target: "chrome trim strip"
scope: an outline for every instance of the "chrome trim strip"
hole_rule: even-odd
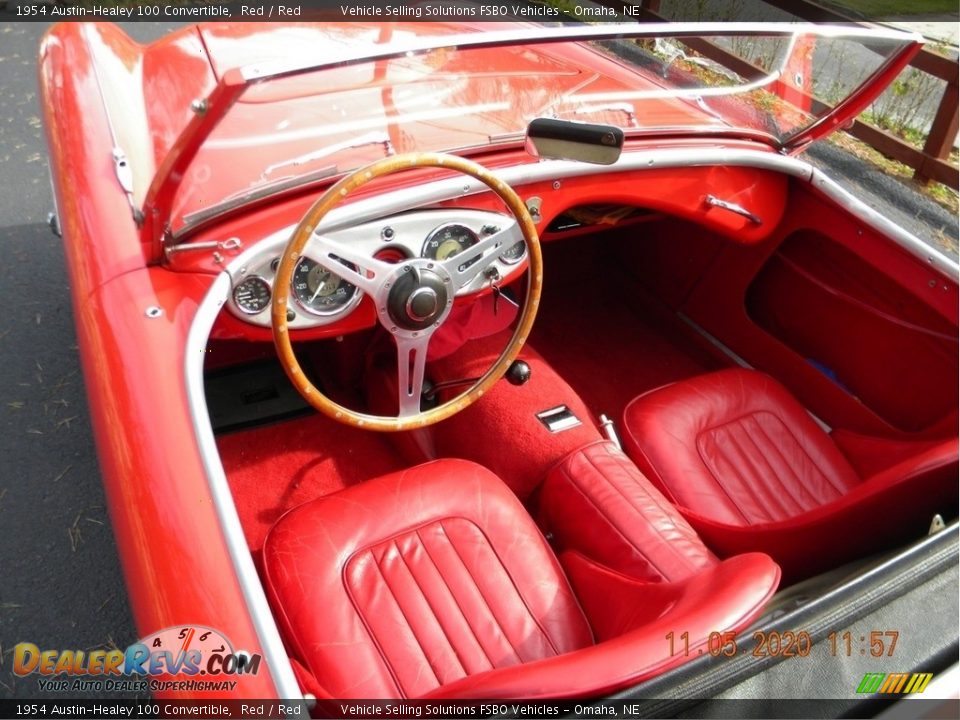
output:
[[[204,348],[214,323],[230,292],[231,280],[228,272],[221,272],[198,307],[187,337],[185,363],[185,378],[188,403],[192,422],[213,500],[219,517],[225,541],[255,630],[279,698],[301,700],[302,694],[295,677],[246,542],[216,445],[205,399],[203,373]]]
[[[928,263],[930,267],[945,277],[956,282],[960,279],[960,264],[939,250],[906,230],[853,195],[819,169],[814,168],[810,181],[811,185],[848,210],[867,225],[895,242],[916,257]]]
[[[780,172],[808,181],[812,172],[811,166],[804,162],[770,152],[722,149],[661,149],[624,154],[618,162],[599,171],[596,166],[581,162],[562,160],[548,160],[496,170],[498,177],[514,187],[540,181],[588,176],[600,173],[616,173],[667,167],[688,167],[722,165],[745,166]],[[383,196],[361,200],[334,209],[321,220],[316,232],[332,232],[355,224],[389,216],[419,207],[488,191],[488,186],[475,178],[455,177],[406,188]]]
[[[279,195],[294,188],[305,188],[312,184],[318,183],[330,178],[338,173],[338,168],[334,165],[329,165],[299,176],[283,178],[266,184],[254,190],[243,191],[238,195],[227,198],[214,205],[189,213],[183,217],[184,226],[172,233],[171,238],[175,241],[180,241],[188,231],[194,230],[205,222],[225,215],[251,202],[273,195]],[[166,252],[170,254],[177,245],[168,245]]]
[[[704,149],[681,148],[646,150],[623,154],[616,164],[604,167],[603,173],[615,173],[669,167],[694,167],[720,165],[750,167],[782,173],[810,183],[870,227],[898,244],[916,257],[923,260],[945,277],[955,281],[960,277],[960,266],[949,257],[899,226],[855,197],[819,170],[802,160],[766,151],[722,148]],[[472,178],[456,177],[403,189],[384,196],[357,201],[334,209],[319,223],[318,232],[328,232],[413,209],[487,191],[487,186]],[[497,175],[510,185],[517,186],[547,180],[559,180],[596,174],[599,169],[589,164],[563,160],[545,160],[539,162],[499,169]],[[246,259],[252,247],[240,257]],[[283,231],[288,234],[293,231],[291,226]]]
[[[235,70],[246,84],[252,84],[304,73],[378,60],[384,60],[446,48],[493,48],[516,44],[531,45],[565,42],[584,42],[607,39],[620,39],[642,37],[710,36],[753,35],[795,37],[806,33],[828,38],[839,37],[870,39],[885,39],[903,42],[924,42],[920,34],[884,28],[869,28],[803,23],[748,22],[740,23],[711,22],[655,23],[644,26],[632,21],[599,25],[581,25],[499,31],[418,38],[406,44],[395,43],[375,49],[365,46],[357,52],[345,54],[335,61],[293,63],[283,60],[243,66]]]
[[[700,335],[737,365],[743,368],[750,369],[755,369],[752,365],[713,335],[685,314],[681,312],[675,313],[679,319],[689,326],[692,330]]]

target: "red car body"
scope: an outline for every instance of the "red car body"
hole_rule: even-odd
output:
[[[143,634],[186,623],[219,629],[238,647],[252,653],[265,653],[254,616],[265,609],[245,594],[236,567],[253,563],[236,558],[210,482],[187,389],[195,345],[188,340],[198,309],[232,253],[181,252],[164,236],[199,204],[173,218],[176,189],[191,160],[203,151],[203,124],[219,117],[217,107],[198,114],[192,103],[228,90],[232,69],[310,51],[313,62],[342,49],[347,40],[388,47],[401,34],[420,39],[489,28],[463,25],[320,26],[242,24],[186,27],[145,48],[113,26],[72,23],[55,26],[43,39],[40,68],[43,108],[58,215],[65,241],[80,352],[105,488],[136,622]],[[545,197],[543,228],[567,205],[594,203],[640,205],[750,248],[763,243],[771,226],[783,237],[812,218],[853,256],[868,257],[876,274],[895,278],[922,315],[956,331],[958,300],[955,266],[934,252],[891,242],[883,225],[862,222],[863,210],[827,201],[823,189],[793,180],[783,169],[803,170],[750,130],[713,135],[696,132],[703,113],[664,99],[660,108],[672,130],[628,139],[625,152],[701,153],[712,161],[632,170],[614,184],[600,171],[554,181],[540,178],[522,184],[523,195]],[[846,392],[747,318],[742,300],[763,256],[717,268],[698,293],[686,299],[687,313],[733,348],[750,348],[751,360],[803,387],[803,401],[835,425],[890,437],[939,438],[956,430],[956,397],[956,359],[921,353],[915,357],[913,402],[894,392],[881,411]],[[300,190],[203,223],[176,241],[190,245],[240,238],[244,247],[299,220],[316,194]],[[224,197],[276,159],[251,151],[230,164],[211,161],[210,197]],[[795,141],[794,151],[846,121],[876,94],[873,85],[854,93],[844,108]],[[376,323],[372,305],[366,302],[339,324],[301,331],[303,340],[340,336]],[[250,326],[225,313],[214,324],[210,340],[270,340],[270,329]],[[284,694],[271,671],[240,676],[232,698],[267,698]],[[138,224],[111,152],[119,140],[147,212]],[[515,145],[474,155],[494,171],[538,164]],[[543,54],[560,67],[601,63],[585,45],[553,45]],[[703,187],[718,197],[735,197],[739,205],[763,209],[763,225],[703,204]],[[479,65],[454,72],[506,71],[518,59],[494,48],[469,57]],[[600,70],[607,90],[630,83],[627,69],[609,63]],[[915,48],[899,55],[871,81],[884,85],[898,72]],[[446,148],[473,145],[480,139],[439,133],[430,141]],[[420,150],[417,127],[392,139],[399,152]],[[375,192],[388,192],[434,176],[398,176]],[[888,376],[877,368],[860,395],[878,395]],[[507,111],[518,128],[525,124],[527,109],[516,103]],[[470,197],[472,209],[495,209],[490,194]],[[887,341],[867,328],[862,352]],[[722,163],[723,153],[761,158],[753,163]],[[678,300],[689,288],[667,286],[662,293]],[[269,104],[251,122],[274,123]],[[242,116],[229,127],[234,138],[244,133]],[[569,81],[559,69],[553,81],[564,89]],[[681,255],[668,255],[664,263],[683,263]],[[167,698],[191,696],[189,692],[169,691]],[[857,371],[872,365],[850,358]],[[215,367],[220,359],[210,354],[206,366]]]

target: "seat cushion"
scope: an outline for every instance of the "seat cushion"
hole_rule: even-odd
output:
[[[781,571],[769,557],[760,553],[745,554],[722,561],[680,582],[645,582],[619,574],[574,552],[561,553],[561,560],[582,602],[594,620],[597,644],[568,653],[509,668],[473,675],[439,689],[430,695],[439,698],[495,699],[500,702],[505,698],[593,698],[657,677],[668,670],[709,652],[711,638],[744,630],[759,617],[778,586]],[[683,650],[671,652],[668,637],[671,633],[685,644]]]
[[[497,477],[477,464],[459,460],[440,460],[360,484],[292,510],[277,522],[266,539],[263,558],[266,586],[293,654],[334,698],[417,698],[471,675],[567,653],[593,644],[590,628],[550,548],[519,501]]]
[[[857,485],[860,479],[824,431],[782,385],[763,373],[737,368],[707,374],[651,391],[633,400],[624,412],[625,444],[628,453],[673,502],[715,522],[736,526],[749,526],[785,520],[839,499]]]

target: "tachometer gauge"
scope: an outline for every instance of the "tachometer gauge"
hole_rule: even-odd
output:
[[[233,298],[236,305],[243,313],[250,315],[258,314],[269,306],[271,298],[271,288],[267,281],[258,276],[249,276],[236,286],[233,293]]]
[[[420,255],[425,258],[443,261],[460,253],[478,242],[478,236],[471,229],[459,224],[447,224],[439,227],[432,231],[425,241]]]
[[[341,312],[358,300],[360,295],[356,287],[322,265],[308,258],[302,258],[295,268],[292,281],[292,288],[295,299],[302,308],[313,314],[323,316],[332,315]],[[354,271],[356,266],[343,262]]]

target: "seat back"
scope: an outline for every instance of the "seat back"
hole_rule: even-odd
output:
[[[675,503],[723,525],[748,526],[786,519],[839,498],[858,484],[860,479],[828,436],[781,384],[763,373],[735,368],[699,376],[652,391],[633,400],[624,411],[624,440],[627,452],[638,466]]]
[[[690,658],[670,651],[664,633],[689,631],[691,648],[704,646],[712,632],[742,629],[759,614],[777,586],[780,571],[769,557],[754,554],[715,564],[676,583],[642,583],[586,561],[568,560],[568,570],[577,577],[578,591],[594,607],[618,607],[617,618],[633,610],[633,616],[611,627],[601,608],[592,619],[605,641],[599,643],[558,561],[519,501],[501,481],[482,467],[461,460],[441,460],[369,481],[299,507],[278,520],[266,539],[263,558],[266,588],[304,687],[319,696],[338,698],[548,698],[593,696],[645,680]]]
[[[676,505],[707,545],[722,558],[753,551],[768,553],[782,566],[785,582],[796,581],[843,563],[924,536],[935,513],[954,514],[957,505],[957,439],[931,445],[922,442],[912,454],[902,454],[907,444],[898,442],[893,465],[862,479],[835,443],[780,383],[760,372],[736,368],[700,376],[659,389],[635,399],[625,410],[625,443],[630,456]]]
[[[475,674],[531,662],[593,645],[591,630],[557,560],[520,502],[496,476],[478,465],[460,460],[440,460],[370,481],[300,506],[279,520],[265,539],[263,558],[265,585],[292,655],[330,696],[338,698],[404,698],[424,696],[437,688]]]

